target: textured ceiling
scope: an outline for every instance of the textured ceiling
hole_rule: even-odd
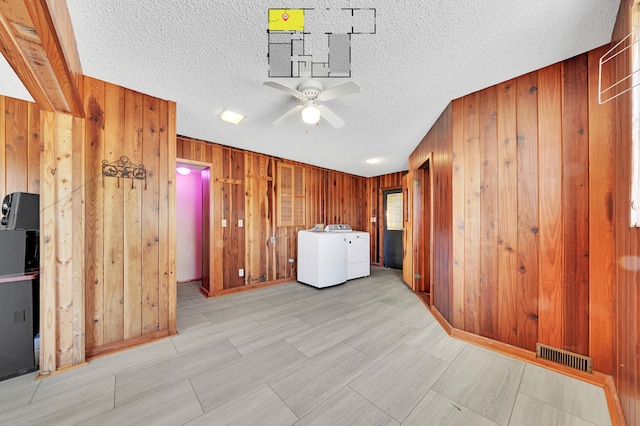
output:
[[[587,51],[609,42],[620,0],[520,0],[338,1],[258,2],[251,0],[228,2],[201,0],[100,0],[67,0],[83,70],[87,75],[177,103],[177,128],[178,134],[364,176],[374,176],[407,169],[407,158],[449,102],[453,99]],[[354,34],[351,39],[351,78],[319,78],[327,88],[352,80],[361,85],[361,93],[330,101],[326,104],[347,123],[342,129],[335,129],[322,119],[318,125],[305,125],[296,115],[278,127],[271,123],[298,102],[295,98],[261,84],[269,79],[268,44],[268,8],[311,8],[315,9],[376,8],[376,34]],[[0,93],[24,99],[31,99],[3,59],[0,65]],[[225,106],[248,117],[237,126],[220,121],[216,117]],[[295,88],[301,79],[277,77],[276,81]],[[364,160],[374,157],[383,161],[372,166]]]

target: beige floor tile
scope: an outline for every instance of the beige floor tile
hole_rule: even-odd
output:
[[[611,425],[606,400],[603,389],[570,377],[555,373],[540,367],[529,364],[526,367],[520,388],[520,392],[560,409],[598,425]]]
[[[409,339],[419,330],[411,326],[396,321],[391,319],[387,319],[367,329],[344,341],[345,343],[371,357],[379,360],[383,358]]]
[[[112,376],[50,397],[10,411],[0,414],[0,424],[13,426],[28,425],[73,425],[114,409],[114,391],[115,377]]]
[[[201,415],[203,411],[189,381],[186,380],[172,386],[126,404],[81,423],[83,425],[94,425],[98,426],[109,425],[117,426],[130,425],[181,425]]]
[[[364,329],[362,326],[342,318],[337,318],[297,334],[285,340],[292,345],[308,357],[312,357],[355,335]]]
[[[536,399],[522,393],[518,393],[509,424],[511,426],[537,426],[541,425],[550,426],[593,426],[593,423],[587,421]]]
[[[448,367],[448,363],[406,345],[402,345],[352,382],[349,386],[368,400],[400,422],[403,421]]]
[[[208,411],[254,388],[280,373],[293,367],[307,359],[304,355],[286,342],[277,342],[275,344],[243,356],[217,368],[212,368],[190,379],[204,410]]]
[[[445,373],[433,387],[433,390],[493,421],[501,425],[507,425],[515,400],[524,369],[524,362],[506,357],[471,345],[467,345]]]
[[[432,390],[425,396],[402,424],[404,426],[422,426],[426,425],[433,426],[496,426],[496,423],[472,411],[460,404],[455,402]],[[543,422],[537,426],[547,426]]]
[[[186,425],[191,426],[203,425],[204,426],[215,425],[220,426],[231,425],[285,426],[294,424],[299,418],[295,415],[272,390],[268,385],[264,383],[246,392],[191,421]]]
[[[349,388],[345,387],[300,420],[295,426],[314,426],[337,425],[364,426],[388,426],[399,425],[399,423],[355,392]]]
[[[363,354],[344,344],[338,344],[306,361],[269,380],[268,383],[297,416],[301,417],[323,402],[376,362]]]
[[[38,373],[34,372],[6,380],[0,382],[0,414],[29,404],[39,385],[41,384],[42,380],[36,380]]]
[[[281,319],[253,329],[229,336],[227,339],[240,353],[244,355],[271,345],[272,344],[309,329],[313,326],[294,317]]]
[[[407,345],[411,346],[424,352],[444,360],[450,363],[453,362],[458,355],[466,345],[466,343],[457,339],[450,337],[442,328],[438,323],[434,321],[407,341]]]
[[[134,400],[171,386],[197,375],[225,365],[241,356],[233,346],[225,340],[213,343],[196,351],[188,351],[165,361],[147,367],[125,370],[118,373],[116,377],[116,407],[126,404]]]

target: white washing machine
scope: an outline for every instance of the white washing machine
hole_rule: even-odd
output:
[[[298,256],[297,281],[318,288],[322,288],[344,283],[347,279],[347,249],[348,245],[344,234],[311,230],[298,231]]]
[[[346,236],[347,252],[346,258],[347,268],[347,280],[368,276],[370,275],[370,233],[362,231],[353,231],[350,225],[344,224],[332,224],[325,227],[325,232],[330,233],[337,233]]]

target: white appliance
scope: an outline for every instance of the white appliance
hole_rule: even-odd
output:
[[[322,288],[343,283],[347,281],[347,246],[346,238],[344,234],[311,230],[298,231],[298,257],[297,280],[302,283],[310,285],[318,288]]]
[[[332,233],[338,233],[346,236],[347,250],[346,262],[347,264],[347,280],[368,276],[370,275],[370,233],[361,231],[353,231],[350,225],[344,224],[332,224],[325,227],[325,232]]]
[[[368,232],[354,231],[346,234],[347,238],[347,280],[369,276],[370,274],[370,235]]]

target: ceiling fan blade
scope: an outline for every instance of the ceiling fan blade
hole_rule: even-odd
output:
[[[285,113],[283,115],[273,122],[274,125],[280,125],[290,117],[301,111],[304,107],[304,105],[297,105]]]
[[[283,84],[273,81],[266,81],[262,84],[284,92],[298,98],[303,98],[304,96],[301,92],[295,89],[289,87]]]
[[[356,83],[352,81],[336,86],[332,87],[321,92],[318,96],[318,100],[322,101],[326,101],[340,97],[345,96],[352,94],[359,93],[360,91],[360,86]]]
[[[345,122],[325,105],[317,105],[320,112],[321,117],[328,121],[332,126],[336,128],[340,128],[344,126]]]

